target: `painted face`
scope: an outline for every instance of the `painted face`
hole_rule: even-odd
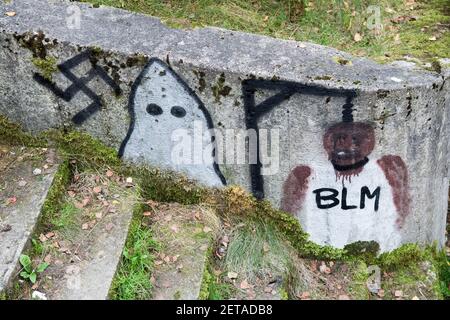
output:
[[[334,165],[343,166],[343,167],[352,165],[362,161],[371,153],[374,148],[375,140],[374,130],[369,124],[354,122],[343,122],[334,125],[328,129],[323,138],[323,144],[330,160]]]

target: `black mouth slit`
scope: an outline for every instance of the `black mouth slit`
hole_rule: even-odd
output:
[[[340,165],[331,160],[331,162],[333,166],[336,171],[347,171],[357,169],[362,167],[368,163],[369,160],[366,156],[364,159],[360,161],[350,165]]]

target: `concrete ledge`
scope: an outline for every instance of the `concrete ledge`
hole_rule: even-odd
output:
[[[87,132],[116,148],[125,159],[181,171],[207,185],[220,186],[225,183],[242,185],[258,197],[270,199],[273,204],[297,216],[314,241],[339,247],[354,241],[378,241],[383,252],[408,242],[430,243],[435,240],[443,244],[447,205],[448,179],[449,94],[448,73],[437,74],[398,65],[382,65],[326,47],[212,28],[187,31],[168,29],[155,18],[110,8],[95,8],[79,3],[61,3],[14,1],[12,5],[0,4],[0,12],[16,11],[16,17],[0,17],[0,113],[35,133],[54,127],[76,128]],[[212,151],[206,152],[202,164],[176,165],[170,161],[174,146],[170,136],[178,129],[194,130],[196,120],[202,128],[220,131],[242,129],[255,130],[260,151],[265,133],[259,129],[270,130],[267,144],[279,158],[262,155],[255,164],[230,162],[215,164]],[[70,29],[66,21],[76,7],[80,10],[80,29]],[[210,141],[215,133],[206,133],[201,139],[203,143]],[[260,165],[266,160],[272,161],[268,167]]]

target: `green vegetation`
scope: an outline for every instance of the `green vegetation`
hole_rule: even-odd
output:
[[[397,270],[403,267],[410,265],[415,262],[424,261],[429,255],[426,250],[421,249],[418,245],[414,244],[406,244],[401,247],[390,252],[381,254],[378,259],[378,264],[385,269],[389,271]]]
[[[69,162],[70,161],[66,159],[61,163],[58,171],[55,176],[51,187],[48,193],[45,201],[43,205],[42,213],[39,224],[43,228],[48,228],[51,226],[56,226],[60,228],[64,227],[66,223],[70,220],[68,209],[66,209],[64,214],[62,217],[59,212],[62,212],[64,202],[63,201],[63,197],[67,186],[70,181],[72,174]],[[36,233],[40,231],[39,228]]]
[[[0,114],[0,135],[2,143],[14,145],[18,145],[34,147],[41,147],[46,145],[46,141],[42,138],[32,136],[31,134],[25,133],[20,125],[15,124],[4,116]]]
[[[408,55],[431,61],[436,57],[447,57],[449,53],[450,37],[448,26],[450,20],[447,0],[418,0],[414,1],[392,0],[351,0],[347,1],[337,0],[287,0],[283,1],[263,0],[248,1],[242,0],[132,0],[128,1],[116,0],[82,0],[98,6],[102,5],[118,7],[159,17],[171,27],[184,28],[211,26],[272,36],[280,38],[312,42],[337,48],[361,56],[368,56],[379,61],[386,61]],[[382,28],[373,27],[378,12]]]
[[[42,76],[46,79],[50,81],[52,80],[52,75],[58,70],[57,66],[57,62],[55,58],[47,56],[47,57],[43,59],[41,58],[33,58],[32,61],[34,65],[38,68]]]
[[[290,259],[293,250],[289,243],[286,242],[284,238],[273,225],[259,219],[252,219],[243,221],[237,225],[232,235],[232,240],[228,248],[227,254],[224,262],[226,270],[237,272],[252,282],[257,275],[263,276],[269,271],[277,270],[280,274],[285,272],[285,267]]]
[[[137,206],[135,210],[135,215],[130,227],[128,237],[120,264],[113,283],[110,293],[111,299],[118,300],[147,300],[151,298],[152,289],[151,276],[154,266],[154,252],[158,249],[158,245],[153,239],[151,229],[142,225],[142,206]]]
[[[149,199],[160,202],[176,202],[187,205],[200,203],[207,195],[207,190],[199,186],[177,173],[165,172],[154,168],[142,167],[138,168],[129,169],[129,173],[137,177],[138,177],[142,190],[142,195],[145,199]]]
[[[437,271],[439,280],[437,289],[436,287],[435,290],[442,294],[443,298],[450,300],[450,257],[446,256],[444,252],[438,252],[436,254],[434,266]]]
[[[234,286],[228,283],[221,282],[220,276],[216,277],[209,272],[205,272],[203,280],[204,280],[200,293],[199,300],[225,300],[230,299],[236,290]]]
[[[32,284],[36,284],[38,274],[39,274],[45,271],[49,265],[48,263],[42,262],[37,265],[38,266],[33,266],[33,264],[31,258],[27,255],[22,254],[19,260],[23,271],[20,272],[20,277],[21,277],[26,280],[29,280]]]
[[[362,261],[356,261],[352,263],[352,268],[351,272],[352,276],[352,282],[351,280],[349,291],[352,295],[354,299],[360,300],[369,299],[369,293],[366,285],[369,275],[366,263]]]

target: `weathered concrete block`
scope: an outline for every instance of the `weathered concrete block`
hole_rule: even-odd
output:
[[[47,150],[0,146],[0,200],[0,292],[6,289],[12,279],[16,276],[15,272],[19,263],[19,259],[37,223],[45,200],[59,166],[54,150]]]
[[[377,241],[384,252],[405,243],[443,243],[448,191],[448,124],[449,114],[448,73],[439,74],[410,68],[401,64],[382,65],[326,47],[212,28],[187,31],[169,29],[153,18],[110,8],[92,8],[86,4],[41,2],[31,7],[27,1],[16,1],[12,4],[0,4],[1,11],[17,11],[16,17],[0,17],[2,48],[0,52],[1,87],[0,112],[35,133],[50,127],[72,127],[88,132],[119,150],[125,159],[180,171],[208,185],[240,184],[260,198],[270,199],[273,204],[297,216],[313,241],[340,247],[355,241]],[[58,61],[58,70],[49,76],[43,61]],[[77,13],[79,24],[74,23],[73,11]]]
[[[89,199],[89,204],[73,213],[73,226],[65,227],[71,231],[55,230],[60,245],[65,247],[59,253],[51,252],[56,262],[49,266],[43,291],[50,300],[108,300],[110,290],[121,259],[131,221],[133,216],[133,209],[138,200],[136,187],[125,185],[98,173],[84,172],[79,180],[71,185],[78,193],[74,198],[67,196],[64,202],[75,207],[84,199]],[[81,190],[92,190],[97,186],[96,177],[102,181],[100,193],[95,197],[90,198]],[[88,216],[90,221],[86,222]]]
[[[153,207],[152,226],[155,240],[162,245],[155,262],[155,269],[152,275],[153,279],[152,300],[196,300],[200,298],[204,273],[211,255],[211,248],[219,232],[220,224],[219,218],[210,209],[197,206],[183,206],[176,204],[157,204]]]

